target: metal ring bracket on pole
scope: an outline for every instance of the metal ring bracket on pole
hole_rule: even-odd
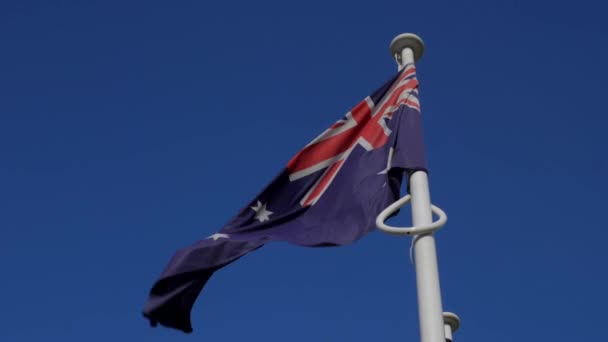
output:
[[[376,218],[376,224],[379,229],[387,234],[396,235],[418,235],[431,233],[440,229],[444,226],[447,221],[447,216],[445,212],[432,204],[431,207],[432,212],[440,218],[438,220],[428,225],[415,227],[395,227],[385,224],[385,220],[399,209],[407,204],[411,199],[411,195],[408,194],[392,204],[382,211]]]

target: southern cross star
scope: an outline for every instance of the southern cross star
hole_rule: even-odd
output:
[[[260,222],[263,222],[269,220],[269,216],[274,213],[266,209],[266,204],[262,204],[262,202],[258,200],[256,206],[249,207],[256,213],[254,218]]]
[[[215,241],[222,238],[227,238],[231,237],[227,234],[220,233],[216,233],[208,237],[208,239],[213,239]]]

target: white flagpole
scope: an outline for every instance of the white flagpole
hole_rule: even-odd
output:
[[[446,342],[438,269],[435,241],[433,232],[429,233],[414,236],[414,249],[419,315],[419,319],[421,342]],[[413,225],[417,227],[432,225],[432,215],[427,172],[417,171],[412,174],[409,179],[409,186],[411,197]],[[390,45],[392,55],[396,58],[400,70],[407,64],[412,64],[421,58],[424,48],[422,40],[414,34],[402,34],[394,38]]]
[[[447,215],[439,208],[431,204],[427,173],[422,171],[418,171],[409,176],[409,194],[403,197],[383,210],[376,218],[376,225],[383,232],[394,235],[413,236],[413,244],[415,260],[421,342],[453,342],[452,335],[460,326],[460,320],[458,316],[452,313],[442,311],[442,307],[434,232],[442,228],[447,221]],[[391,54],[396,60],[400,71],[406,64],[412,64],[423,56],[424,45],[421,39],[413,34],[401,34],[393,39],[390,45]],[[385,220],[400,208],[412,201],[412,216],[414,227],[393,227],[386,224]],[[433,222],[433,213],[438,216],[438,220]]]

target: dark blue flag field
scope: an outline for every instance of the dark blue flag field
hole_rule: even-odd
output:
[[[153,326],[159,324],[188,332],[192,331],[190,312],[197,297],[214,272],[245,255],[273,241],[285,241],[296,245],[313,247],[345,245],[357,240],[375,228],[375,218],[384,208],[398,199],[403,175],[418,170],[426,170],[422,133],[420,106],[418,98],[418,83],[413,65],[407,65],[396,76],[358,104],[341,119],[336,122],[296,154],[270,184],[223,227],[209,236],[176,252],[152,288],[143,312]]]

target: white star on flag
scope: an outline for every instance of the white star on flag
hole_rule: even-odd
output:
[[[222,238],[227,238],[231,237],[227,234],[221,233],[216,233],[206,238],[209,239],[213,239],[215,241]]]
[[[269,216],[274,213],[266,209],[266,204],[262,204],[262,202],[258,200],[256,206],[249,207],[256,212],[255,213],[255,219],[259,221],[259,222],[263,222],[269,220]]]

